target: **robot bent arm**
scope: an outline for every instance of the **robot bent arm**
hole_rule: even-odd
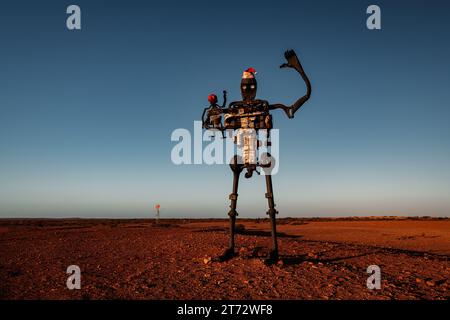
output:
[[[279,109],[283,109],[289,118],[294,118],[294,115],[301,106],[310,98],[311,92],[311,83],[303,69],[303,68],[294,50],[289,50],[285,52],[285,56],[287,63],[282,64],[279,68],[285,68],[287,67],[295,69],[301,76],[305,83],[307,88],[306,94],[297,100],[293,105],[289,106],[284,105],[279,103],[270,105],[269,108],[270,110]]]

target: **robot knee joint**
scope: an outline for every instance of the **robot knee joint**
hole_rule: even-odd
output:
[[[229,216],[229,217],[233,218],[239,215],[238,214],[236,211],[237,210],[231,209],[228,214]]]
[[[267,212],[267,214],[271,217],[276,215],[277,213],[278,215],[278,211],[274,208],[270,208]]]

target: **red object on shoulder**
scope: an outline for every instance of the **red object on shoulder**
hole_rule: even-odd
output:
[[[217,103],[217,96],[214,94],[210,94],[208,97],[208,102],[209,100],[210,104],[214,104]]]

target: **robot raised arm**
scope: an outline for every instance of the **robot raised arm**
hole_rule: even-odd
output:
[[[279,109],[283,109],[289,118],[293,118],[298,109],[310,98],[311,92],[311,84],[294,50],[287,50],[284,55],[288,63],[281,64],[280,68],[286,68],[286,67],[295,69],[301,76],[305,83],[307,88],[306,94],[297,100],[293,105],[289,106],[284,105],[279,103],[270,105],[269,108],[270,110]]]

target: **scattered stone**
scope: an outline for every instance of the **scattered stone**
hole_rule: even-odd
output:
[[[211,257],[208,257],[203,259],[204,264],[207,264],[211,262]]]
[[[309,252],[307,255],[308,257],[313,259],[317,259],[319,257],[315,254],[313,253],[315,252]]]
[[[435,286],[435,282],[433,280],[429,280],[425,282],[427,283],[426,284],[429,286]]]

